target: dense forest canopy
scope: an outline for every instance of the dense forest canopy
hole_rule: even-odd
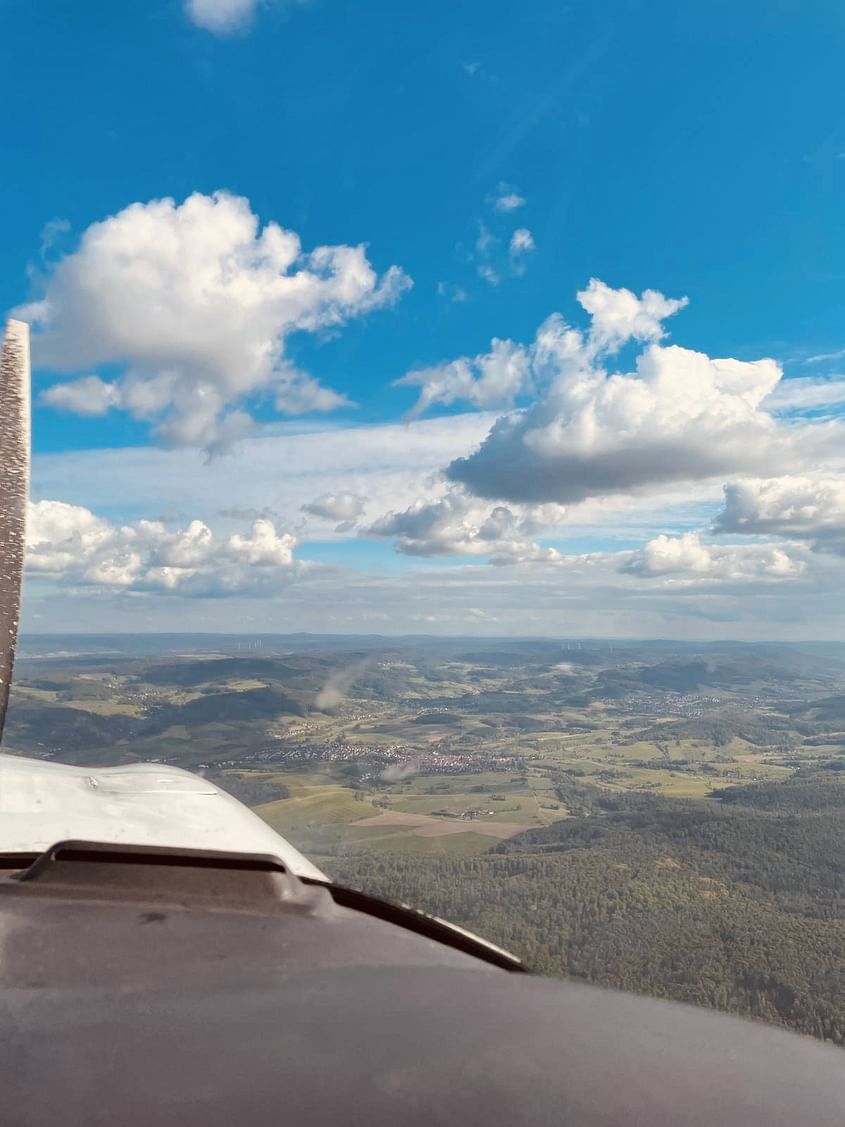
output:
[[[649,796],[583,795],[593,803],[584,814],[524,833],[474,858],[419,860],[361,854],[330,861],[338,878],[449,918],[518,953],[533,969],[754,1016],[845,1045],[845,785],[837,778],[798,775],[786,782],[734,788],[720,794],[717,801],[694,802]]]

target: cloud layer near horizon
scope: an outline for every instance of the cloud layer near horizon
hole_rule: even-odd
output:
[[[200,520],[192,520],[185,528],[169,529],[163,522],[142,520],[132,524],[114,525],[83,507],[46,499],[30,505],[27,528],[27,569],[31,574],[51,576],[71,586],[209,597],[232,595],[270,595],[298,572],[293,556],[296,538],[287,533],[279,534],[271,520],[256,519],[248,535],[235,534],[220,539]]]

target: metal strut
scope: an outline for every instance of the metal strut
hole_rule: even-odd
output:
[[[0,739],[3,732],[9,697],[19,625],[30,470],[30,357],[28,324],[10,319],[6,325],[0,363]]]

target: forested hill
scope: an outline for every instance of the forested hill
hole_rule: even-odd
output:
[[[596,792],[585,797],[585,813],[503,842],[491,852],[472,859],[437,859],[425,864],[388,856],[333,858],[330,866],[335,877],[445,916],[517,952],[540,972],[570,975],[611,986],[707,1005],[764,1019],[845,1045],[845,782],[827,773],[799,774],[788,782],[735,788],[714,799],[696,802]]]

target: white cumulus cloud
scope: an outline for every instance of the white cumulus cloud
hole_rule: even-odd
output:
[[[278,533],[270,519],[256,519],[249,535],[216,536],[204,522],[194,519],[185,528],[172,530],[160,522],[145,520],[118,526],[79,506],[52,500],[44,500],[30,504],[27,532],[27,571],[52,578],[70,586],[215,597],[227,595],[269,595],[298,574],[300,566],[294,559],[295,538],[287,533]]]
[[[531,375],[541,393],[527,410],[502,416],[477,451],[449,465],[446,475],[480,497],[507,501],[568,503],[668,484],[738,474],[760,474],[793,469],[813,453],[814,458],[833,451],[841,433],[836,423],[780,424],[763,403],[781,381],[781,369],[773,359],[746,361],[716,357],[664,342],[663,320],[685,306],[685,299],[669,299],[651,289],[638,296],[627,290],[615,290],[595,278],[577,298],[591,318],[587,332],[569,326],[559,314],[552,315],[539,330],[530,352]],[[630,341],[643,345],[631,371],[612,371],[608,361]]]
[[[788,580],[798,578],[805,570],[805,561],[790,554],[783,547],[763,545],[711,545],[703,542],[695,531],[676,536],[658,535],[625,561],[624,570],[647,577],[668,577],[681,580],[710,580],[722,582],[758,582],[762,580]]]
[[[714,522],[714,531],[757,535],[778,535],[809,541],[816,550],[827,550],[845,554],[845,477],[788,475],[767,479],[744,479],[725,485],[725,506]]]
[[[419,386],[421,390],[417,402],[409,414],[414,418],[436,403],[447,405],[464,400],[479,408],[509,406],[530,385],[530,357],[527,349],[510,341],[493,339],[490,352],[473,357],[465,357],[446,363],[412,371],[395,382],[393,386]]]
[[[662,322],[688,305],[688,298],[671,299],[654,290],[647,289],[639,297],[626,288],[615,289],[598,279],[592,278],[585,289],[577,294],[577,301],[589,315],[591,321],[586,350],[589,355],[614,351],[630,340],[641,342],[657,341],[666,336]]]
[[[245,435],[252,427],[249,398],[270,397],[279,412],[293,415],[330,410],[346,403],[347,399],[293,366],[285,355],[285,339],[295,331],[319,332],[396,301],[411,282],[397,266],[378,276],[361,246],[334,245],[303,251],[298,236],[271,221],[262,228],[248,201],[221,191],[211,196],[196,193],[180,204],[169,198],[134,204],[85,230],[77,249],[56,263],[46,278],[43,298],[17,310],[16,315],[34,322],[33,352],[37,364],[70,374],[102,364],[122,365],[123,375],[109,382],[91,375],[49,388],[43,399],[57,408],[93,415],[117,407],[153,424],[159,439],[170,445],[218,449]]]
[[[504,506],[484,506],[457,490],[451,490],[439,499],[418,501],[404,511],[387,513],[367,529],[368,535],[395,538],[396,549],[403,554],[425,556],[471,555],[488,557],[493,564],[510,564],[541,561],[553,562],[562,558],[555,549],[543,547],[528,539],[563,515],[558,506],[535,506],[516,511]]]

